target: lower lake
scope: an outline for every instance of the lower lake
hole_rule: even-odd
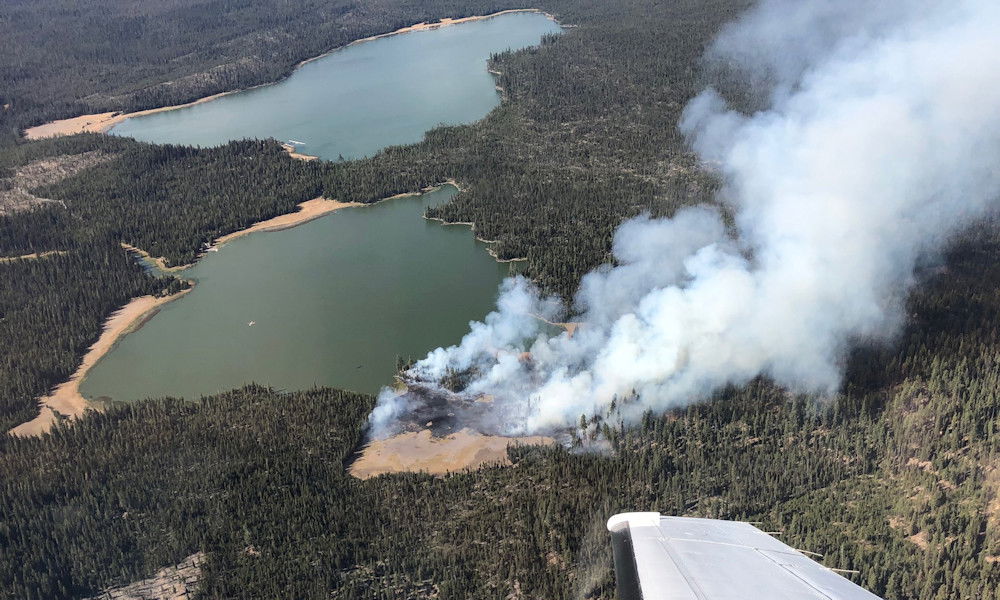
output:
[[[393,380],[397,356],[420,358],[430,349],[458,341],[467,332],[469,320],[481,318],[491,309],[499,282],[508,273],[507,265],[496,262],[465,226],[447,226],[421,218],[426,206],[446,201],[457,189],[447,186],[420,196],[395,199],[365,207],[349,208],[285,231],[252,234],[227,243],[181,275],[197,282],[194,291],[166,305],[137,331],[124,337],[93,369],[81,385],[81,393],[90,400],[105,397],[122,400],[171,395],[192,398],[254,382],[292,390],[325,385],[372,393]]]

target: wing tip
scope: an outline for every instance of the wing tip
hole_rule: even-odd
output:
[[[608,531],[613,532],[621,531],[624,527],[640,527],[644,526],[659,527],[661,516],[659,512],[626,512],[613,515],[607,522],[607,527]]]

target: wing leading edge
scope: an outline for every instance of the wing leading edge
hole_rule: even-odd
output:
[[[611,532],[620,600],[882,600],[876,596],[748,523],[681,517],[661,517],[659,513],[618,513],[607,522]]]

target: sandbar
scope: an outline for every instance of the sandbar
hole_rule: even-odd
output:
[[[211,248],[215,248],[232,240],[252,233],[275,231],[291,228],[315,219],[340,209],[366,205],[359,202],[342,202],[319,197],[298,204],[296,211],[283,214],[267,220],[256,223],[244,229],[227,234],[215,239]],[[162,272],[176,272],[190,268],[193,264],[167,266],[165,257],[154,257],[144,250],[121,241],[120,246],[127,250],[135,252],[145,259],[153,262]]]
[[[319,159],[317,156],[311,155],[306,154],[297,152],[296,148],[293,144],[285,143],[281,143],[281,145],[291,158],[306,161],[311,161]]]
[[[99,409],[80,394],[79,385],[89,371],[115,344],[120,338],[132,331],[142,322],[144,317],[161,306],[186,294],[190,288],[169,296],[159,297],[148,295],[135,298],[110,316],[105,323],[100,337],[90,348],[84,356],[81,363],[69,380],[57,386],[50,394],[39,399],[40,413],[36,418],[12,428],[8,433],[20,437],[37,436],[50,431],[60,417],[72,419],[80,417],[89,409]]]
[[[276,231],[291,228],[344,208],[364,206],[364,203],[356,202],[344,202],[318,197],[299,204],[297,211],[281,215],[255,224],[249,227],[220,237],[215,240],[215,245],[220,245],[242,236],[257,232]]]
[[[129,113],[115,112],[98,113],[52,121],[44,124],[29,128],[24,131],[24,137],[30,140],[71,135],[82,133],[105,133],[118,124],[130,118],[184,108],[211,101],[221,97],[242,90],[233,90],[212,95],[190,102],[182,104],[143,110]]]

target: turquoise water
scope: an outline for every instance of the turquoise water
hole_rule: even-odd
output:
[[[197,281],[194,291],[166,306],[137,331],[126,336],[91,371],[80,387],[86,398],[124,400],[164,396],[196,397],[255,382],[289,390],[325,385],[372,393],[391,381],[398,357],[420,357],[437,346],[456,343],[468,329],[469,321],[480,319],[492,309],[498,284],[508,272],[507,265],[497,264],[466,226],[446,226],[421,218],[425,206],[445,201],[457,190],[449,185],[434,192],[336,212],[296,228],[237,238],[180,275]],[[559,31],[558,26],[541,14],[523,13],[360,43],[305,65],[284,82],[183,109],[132,119],[115,128],[114,133],[150,141],[213,145],[237,138],[269,136],[306,142],[299,150],[326,158],[363,156],[391,144],[413,142],[438,123],[466,123],[483,117],[500,102],[485,63],[491,52],[537,44],[543,34]]]
[[[247,137],[302,141],[298,151],[328,159],[366,157],[387,146],[418,142],[426,131],[438,125],[468,123],[482,118],[499,103],[494,80],[487,70],[487,60],[492,53],[536,45],[543,35],[561,31],[557,23],[538,13],[512,13],[490,19],[388,37],[353,45],[301,66],[292,76],[280,83],[227,96],[195,106],[130,119],[113,128],[110,133],[152,142],[209,146]]]

